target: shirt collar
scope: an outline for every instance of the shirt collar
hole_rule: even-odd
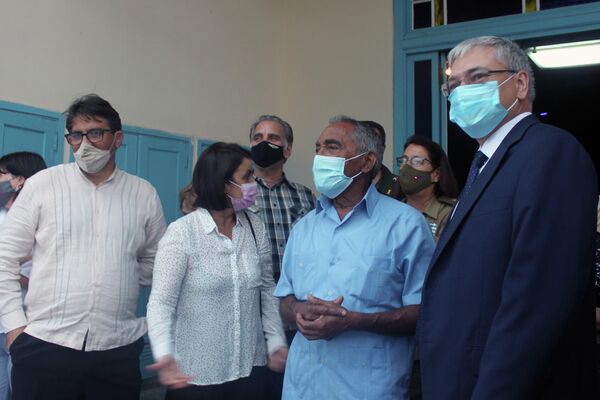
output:
[[[103,182],[99,185],[97,186],[101,186],[106,184],[113,180],[115,180],[119,177],[121,176],[122,172],[115,164],[115,168],[110,176]],[[95,186],[83,172],[79,166],[78,167],[77,163],[73,162],[73,166],[76,171],[85,181],[90,183],[90,184]]]
[[[272,186],[268,186],[264,180],[265,179],[255,176],[255,178],[256,182],[260,185],[268,189],[273,189],[284,184],[284,183],[289,186],[289,182],[286,177],[284,172],[281,181],[276,184]]]
[[[197,217],[199,221],[201,227],[206,234],[210,234],[212,232],[218,232],[217,226],[212,216],[208,210],[199,207],[193,212]],[[236,221],[235,226],[240,226],[245,227],[247,223],[246,219],[243,215],[243,211],[238,211],[240,212],[236,212]]]
[[[210,233],[217,230],[216,224],[214,220],[208,210],[199,207],[193,212],[197,217],[199,224],[206,234]]]
[[[379,198],[379,193],[372,183],[369,188],[361,200],[353,207],[353,211],[360,207],[364,207],[366,211],[368,216],[370,217],[375,209],[377,203]],[[316,206],[316,214],[317,214],[324,210],[327,210],[333,207],[333,200],[323,195],[321,195],[318,200]]]
[[[519,114],[499,128],[483,143],[479,150],[487,156],[489,161],[504,139],[517,123],[527,116],[531,114],[530,112],[525,112],[520,114]]]

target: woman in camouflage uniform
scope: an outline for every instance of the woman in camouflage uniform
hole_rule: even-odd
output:
[[[425,137],[416,135],[408,138],[404,146],[404,154],[396,159],[400,170],[398,179],[405,196],[405,202],[422,212],[428,222],[435,240],[438,240],[454,206],[458,192],[456,181],[446,155],[440,145]]]

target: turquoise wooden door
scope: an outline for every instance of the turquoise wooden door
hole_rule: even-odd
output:
[[[0,156],[17,151],[31,151],[40,154],[49,166],[61,163],[63,159],[63,145],[64,119],[62,114],[16,104],[0,101]]]
[[[139,133],[127,130],[127,128],[123,128],[123,141],[116,154],[116,161],[118,168],[119,168],[133,175],[138,175],[138,165],[137,167],[138,149]]]
[[[187,185],[191,179],[191,165],[192,147],[190,139],[173,137],[140,136],[138,154],[138,175],[152,183],[158,192],[161,200],[167,224],[182,216],[179,206],[178,194],[180,189]]]
[[[178,193],[191,179],[192,144],[190,139],[160,132],[131,127],[124,127],[124,147],[118,151],[124,150],[117,159],[120,168],[137,175],[149,181],[156,189],[159,194],[167,225],[182,215],[179,209]],[[140,357],[142,376],[147,378],[155,374],[146,369],[146,366],[152,363],[153,359],[147,336],[145,336],[146,344]],[[141,288],[138,304],[137,316],[146,316],[146,308],[151,289],[150,287]]]
[[[216,142],[217,141],[206,139],[199,139],[197,143],[197,156],[200,157],[201,153],[208,147],[212,144]]]

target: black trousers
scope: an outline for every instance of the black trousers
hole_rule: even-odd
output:
[[[43,341],[22,332],[11,346],[10,351],[13,365],[12,374],[12,400],[19,400],[84,400],[106,400],[139,400],[141,384],[139,357],[143,347],[143,338],[131,344],[111,350],[86,352],[81,350],[76,350]]]
[[[264,376],[266,367],[255,367],[252,370],[250,376],[221,384],[200,386],[196,385],[189,386],[185,388],[173,390],[167,390],[165,400],[243,400],[254,399],[259,400],[264,399]]]

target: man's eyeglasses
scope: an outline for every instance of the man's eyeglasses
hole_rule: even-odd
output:
[[[467,85],[474,84],[483,83],[487,81],[490,75],[500,73],[516,73],[517,71],[508,69],[504,70],[496,70],[478,69],[474,69],[476,70],[469,71],[464,75],[462,79],[455,78],[451,77],[441,87],[442,94],[447,97],[455,89],[462,84]]]
[[[83,137],[87,137],[88,141],[92,143],[97,143],[102,141],[105,132],[114,132],[114,129],[109,129],[96,128],[86,131],[88,132],[75,131],[65,134],[65,138],[70,145],[78,145],[83,141]]]
[[[413,167],[419,167],[423,166],[426,162],[433,166],[433,163],[428,159],[424,157],[418,156],[409,157],[404,155],[396,158],[396,161],[399,167],[401,167],[407,164]]]

